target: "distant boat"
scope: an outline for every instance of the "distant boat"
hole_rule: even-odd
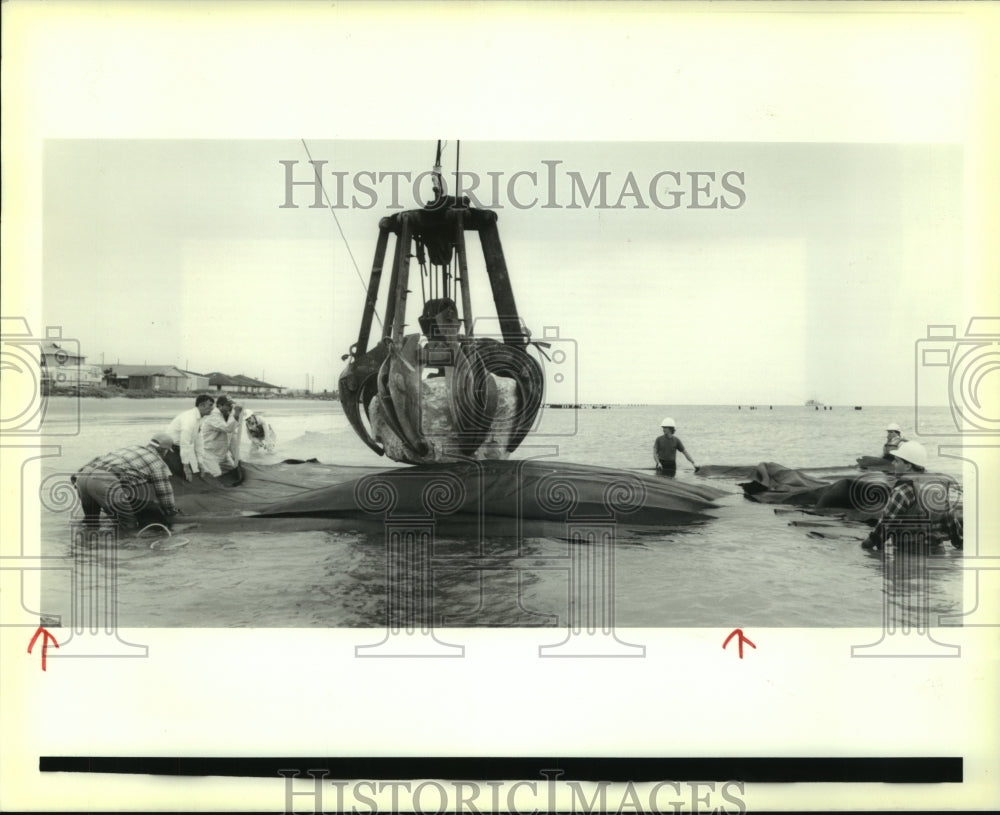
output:
[[[862,410],[862,406],[860,406],[856,405],[855,407],[854,405],[854,410],[858,411]]]
[[[810,406],[818,408],[823,406],[823,403],[817,400],[810,399],[805,402],[805,406],[810,407]]]

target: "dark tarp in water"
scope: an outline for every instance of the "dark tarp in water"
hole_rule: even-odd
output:
[[[866,470],[874,470],[887,472],[891,472],[893,468],[893,463],[891,459],[887,459],[883,457],[865,456],[857,458],[857,465],[859,469]]]
[[[697,468],[696,475],[707,478],[748,479],[752,479],[756,477],[761,464],[754,465],[702,465]],[[859,465],[840,465],[836,466],[793,468],[799,473],[821,475],[843,474],[855,472],[859,469]],[[782,465],[767,463],[771,466],[780,467]]]
[[[863,459],[859,459],[859,467],[791,468],[771,462],[764,462],[752,467],[708,465],[698,468],[698,474],[718,478],[749,478],[740,484],[746,498],[756,502],[787,507],[774,509],[775,515],[791,515],[799,517],[789,522],[791,526],[807,528],[809,537],[860,541],[883,513],[898,476],[880,471],[859,471]],[[942,488],[936,491],[942,496],[947,492],[950,511],[960,518],[962,513],[961,497],[952,500],[951,495],[960,496],[961,489],[959,482],[949,476],[934,473],[925,475],[929,482],[938,482]],[[941,526],[934,533],[938,540],[947,539],[948,535]],[[921,510],[917,505],[907,510],[906,515],[917,517]],[[931,513],[927,518],[937,525],[942,519],[942,515]],[[826,516],[818,521],[815,516]]]
[[[746,495],[755,495],[761,493],[788,493],[827,487],[831,482],[827,479],[817,478],[806,474],[801,470],[789,468],[772,462],[763,462],[756,467],[752,476],[752,481],[740,485]]]
[[[891,491],[893,480],[890,476],[880,473],[866,473],[838,478],[834,477],[816,478],[799,471],[771,462],[765,462],[758,465],[751,481],[740,484],[746,497],[760,503],[773,503],[820,509],[831,509],[847,511],[848,516],[860,520],[877,518],[883,511]]]
[[[628,526],[660,526],[708,519],[707,511],[718,507],[712,500],[728,493],[712,487],[623,470],[540,460],[507,460],[392,467],[348,467],[307,462],[260,466],[241,464],[242,482],[233,472],[211,481],[175,482],[176,503],[184,514],[177,521],[258,528],[276,523],[283,529],[336,528],[351,520],[383,522],[392,517],[427,517],[435,520],[506,519],[563,523],[578,518],[606,518]]]
[[[696,470],[696,475],[707,478],[727,478],[731,479],[752,478],[756,470],[756,466],[752,465],[701,465]]]
[[[871,521],[881,517],[898,477],[892,474],[877,472],[866,472],[846,477],[814,478],[803,473],[771,462],[759,464],[752,481],[740,484],[747,498],[761,503],[780,504],[810,508],[821,512],[830,511],[854,520]],[[953,489],[960,491],[960,484],[950,476],[930,473],[922,476],[910,476],[938,482],[948,492]],[[955,511],[961,513],[961,501],[954,503]]]

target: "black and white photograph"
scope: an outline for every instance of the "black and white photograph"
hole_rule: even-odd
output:
[[[16,98],[4,140],[3,481],[2,615],[5,765],[19,774],[2,804],[15,809],[351,811],[733,811],[817,809],[991,808],[998,738],[982,726],[996,681],[998,516],[992,504],[1000,447],[1000,325],[989,58],[998,20],[990,7],[894,4],[881,14],[854,6],[631,4],[136,4],[5,5],[5,98]]]
[[[952,421],[943,371],[906,365],[910,348],[883,339],[939,322],[961,323],[963,294],[941,270],[961,263],[961,161],[950,146],[502,142],[292,142],[53,140],[45,144],[42,301],[47,320],[93,340],[46,344],[49,375],[66,376],[55,354],[73,353],[71,378],[52,387],[46,423],[80,423],[81,432],[43,463],[43,554],[73,562],[82,541],[66,531],[75,524],[101,560],[122,475],[140,485],[117,522],[117,622],[124,627],[379,627],[391,615],[399,626],[718,627],[735,618],[760,627],[878,627],[885,611],[916,627],[920,613],[962,623],[962,459],[928,451],[927,438]],[[918,591],[881,591],[887,580],[883,529],[899,515],[928,526],[926,540],[910,544],[934,561]],[[70,613],[72,569],[43,576],[43,605],[61,617]],[[913,373],[930,379],[927,405],[909,406]],[[920,490],[885,515],[898,478]]]

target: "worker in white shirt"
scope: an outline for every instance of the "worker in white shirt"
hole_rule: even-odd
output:
[[[178,414],[171,422],[166,431],[177,443],[165,460],[172,473],[191,481],[196,473],[204,479],[205,474],[216,476],[221,473],[221,467],[206,453],[201,428],[204,418],[213,410],[214,400],[210,395],[202,394],[195,399],[195,407]]]
[[[216,400],[215,409],[203,419],[201,429],[206,455],[218,464],[222,473],[236,468],[240,460],[240,451],[243,407],[234,403],[230,397],[224,394]]]

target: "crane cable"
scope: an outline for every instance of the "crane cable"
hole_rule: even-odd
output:
[[[308,147],[303,137],[301,141],[310,163],[314,170],[328,208],[333,216],[348,253],[356,272],[358,278],[367,294],[367,285],[351,250],[339,220],[331,203],[320,173],[316,168]],[[381,328],[382,322],[377,311],[373,310],[373,313]]]

